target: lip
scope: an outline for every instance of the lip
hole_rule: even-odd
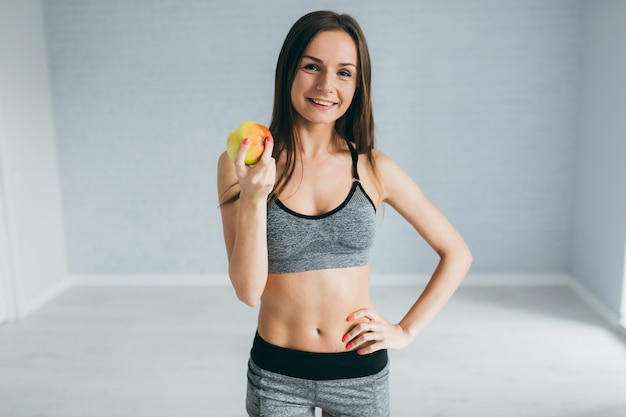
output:
[[[310,97],[306,99],[308,100],[307,101],[313,105],[318,108],[324,109],[328,109],[331,108],[337,104],[338,103],[328,100],[321,99],[315,98]]]

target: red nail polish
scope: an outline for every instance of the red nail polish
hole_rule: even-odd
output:
[[[271,135],[267,137],[266,140],[266,141],[271,142],[273,141],[273,137]]]
[[[245,146],[249,145],[250,141],[249,138],[245,138],[242,142]]]
[[[354,316],[352,315],[351,315],[347,317],[347,321],[351,321],[354,320]]]
[[[348,350],[352,348],[352,345],[351,344],[347,344],[346,347],[347,351]]]
[[[347,342],[348,338],[349,337],[345,336],[342,338],[342,342],[345,342],[343,343]]]
[[[357,350],[356,353],[360,355],[362,354],[362,351],[361,350]]]

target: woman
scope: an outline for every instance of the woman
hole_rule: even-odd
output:
[[[230,278],[239,299],[252,307],[260,303],[257,334],[254,339],[249,364],[246,408],[250,416],[312,416],[316,406],[321,408],[326,416],[389,416],[387,349],[402,349],[410,343],[449,299],[469,269],[472,257],[464,241],[439,211],[426,198],[411,178],[389,158],[374,148],[374,127],[370,97],[371,69],[367,44],[358,23],[350,16],[322,10],[301,17],[288,32],[277,62],[271,133],[260,161],[253,166],[243,164],[249,142],[245,140],[233,162],[225,152],[218,161],[218,186]],[[369,295],[369,252],[374,240],[376,210],[384,201],[405,218],[440,256],[440,261],[425,289],[398,324],[389,323],[375,308]]]

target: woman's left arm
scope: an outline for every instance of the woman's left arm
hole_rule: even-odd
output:
[[[382,186],[382,200],[394,208],[403,218],[407,220],[439,256],[440,260],[426,286],[416,301],[398,324],[391,324],[375,312],[364,309],[355,312],[348,317],[348,321],[356,320],[360,318],[368,318],[370,322],[362,322],[354,326],[346,335],[345,340],[350,341],[350,346],[358,348],[359,353],[364,354],[385,348],[400,349],[408,345],[426,326],[449,300],[467,273],[472,262],[472,255],[464,240],[442,213],[430,202],[410,176],[388,157],[376,150],[375,156],[378,175]]]

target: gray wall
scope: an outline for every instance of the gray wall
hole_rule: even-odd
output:
[[[574,210],[574,227],[572,231],[571,272],[578,281],[616,315],[620,312],[622,289],[624,275],[626,232],[626,51],[624,41],[626,37],[626,27],[623,23],[626,13],[626,2],[618,0],[585,2],[585,24],[583,34],[584,67],[581,100],[580,135],[577,151],[576,170],[577,174]]]
[[[377,1],[318,2],[232,1],[54,1],[43,2],[61,175],[69,270],[73,274],[118,273],[225,273],[226,265],[215,187],[215,162],[229,131],[243,119],[270,120],[274,64],[284,36],[295,19],[309,10],[328,7],[353,14],[361,22],[369,42],[374,66],[373,94],[379,147],[399,162],[461,231],[474,251],[474,272],[565,272],[568,264],[578,94],[580,6],[576,0],[503,2],[490,0],[381,2]],[[415,233],[390,209],[383,210],[372,268],[379,273],[431,272],[436,258]]]

